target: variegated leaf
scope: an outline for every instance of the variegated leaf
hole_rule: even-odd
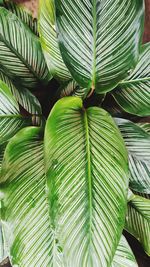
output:
[[[55,0],[56,8],[56,16],[58,36],[61,53],[64,61],[73,77],[79,85],[85,88],[90,88],[98,93],[104,93],[113,89],[123,79],[128,76],[128,72],[135,67],[138,59],[139,51],[143,29],[144,1],[142,0],[84,0]]]
[[[75,97],[67,97],[58,101],[51,112],[46,125],[44,145],[45,147],[45,158],[48,192],[48,197],[50,208],[50,218],[52,227],[60,246],[61,250],[63,250],[66,266],[77,267],[106,267],[111,266],[113,258],[117,248],[120,239],[124,224],[124,219],[126,207],[126,198],[128,183],[127,155],[123,140],[118,129],[110,115],[102,109],[95,107],[85,110],[82,104],[82,99]]]
[[[55,17],[55,9],[54,0],[40,0],[39,5],[39,29],[41,44],[45,57],[49,70],[55,78],[57,78],[61,80],[68,80],[72,77],[68,70],[63,61],[60,51],[58,43],[58,37],[56,32]]]
[[[47,83],[51,77],[50,76],[43,56],[39,40],[19,19],[16,15],[1,7],[0,10],[0,51],[1,49],[0,58],[0,69],[12,79],[15,83],[27,88],[35,88],[43,84],[47,84]]]
[[[127,148],[129,153],[129,160],[130,182],[130,188],[136,192],[150,194],[150,135],[143,129],[137,125],[130,121],[123,119],[118,119],[117,117],[116,121],[118,125],[123,137]]]
[[[131,198],[128,204],[128,210],[127,214],[126,219],[125,229],[136,238],[140,241],[146,253],[150,256],[150,199],[147,199],[137,195],[133,195],[132,200]]]
[[[141,116],[146,116],[150,115],[150,43],[148,43],[143,45],[141,49],[139,61],[134,71],[132,72],[131,73],[129,77],[120,83],[118,89],[113,92],[113,95],[118,103],[123,109],[129,113],[130,113]]]

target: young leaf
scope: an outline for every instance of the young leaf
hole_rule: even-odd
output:
[[[22,128],[32,123],[31,118],[25,118],[20,115],[19,106],[8,87],[1,81],[0,82],[0,144],[2,144],[9,140],[14,134]]]
[[[26,267],[37,266],[51,266],[64,267],[61,264],[61,251],[57,252],[57,243],[54,238],[54,234],[52,231],[49,218],[49,212],[48,201],[46,195],[45,186],[46,180],[44,170],[43,143],[41,129],[34,127],[22,129],[15,137],[13,137],[6,148],[1,177],[0,179],[1,191],[5,194],[2,200],[3,206],[2,227],[3,225],[4,236],[9,248],[9,256],[13,267],[14,266]]]
[[[136,238],[140,241],[143,246],[146,253],[150,256],[150,199],[148,199],[135,195],[133,195],[133,198],[129,201],[128,206],[128,211],[126,219],[125,229]]]
[[[74,0],[55,0],[56,6],[56,18],[57,22],[59,43],[63,59],[73,77],[81,87],[96,89],[96,93],[104,93],[111,90],[122,80],[127,76],[128,71],[134,68],[137,62],[143,29],[144,0],[124,0],[120,1],[116,0],[82,0],[78,1]]]
[[[139,61],[134,71],[132,72],[131,73],[129,77],[120,83],[118,89],[113,92],[113,95],[116,100],[121,107],[126,111],[132,114],[134,114],[140,116],[146,116],[150,115],[150,62],[150,43],[146,43],[148,44],[144,44],[141,50]]]
[[[76,267],[82,266],[83,267],[106,267],[111,265],[116,250],[123,230],[126,205],[126,197],[128,181],[127,154],[124,143],[119,131],[110,115],[102,109],[95,107],[85,110],[82,105],[82,100],[77,97],[67,97],[58,101],[51,112],[46,125],[44,145],[45,147],[45,160],[47,179],[49,206],[50,204],[50,218],[52,227],[59,242],[60,246],[64,253],[64,259],[67,266]]]
[[[0,5],[1,5],[13,13],[17,15],[18,18],[28,26],[29,26],[29,27],[33,32],[34,33],[38,36],[38,30],[37,23],[37,19],[32,17],[32,16],[21,4],[17,4],[10,0],[11,1],[5,0],[3,0],[2,3],[0,1]]]
[[[1,7],[0,10],[0,51],[1,49],[0,58],[0,66],[1,70],[9,76],[14,81],[21,86],[28,88],[35,88],[40,83],[47,83],[50,78],[48,71],[42,52],[39,40],[19,19],[16,15]]]
[[[57,78],[61,80],[68,80],[72,77],[68,70],[63,61],[60,51],[58,43],[58,37],[56,32],[55,19],[55,11],[54,0],[48,1],[50,0],[40,0],[39,3],[39,32],[40,36],[41,44],[45,57],[49,70],[55,78]]]
[[[127,148],[129,153],[129,160],[130,182],[130,188],[135,191],[138,192],[143,193],[150,194],[150,136],[147,132],[137,125],[133,123],[130,121],[124,119],[120,119],[116,118],[117,125],[118,125],[124,139]]]

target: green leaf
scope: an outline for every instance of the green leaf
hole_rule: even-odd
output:
[[[125,229],[136,238],[140,241],[146,253],[150,256],[150,199],[148,199],[135,195],[133,195],[132,199],[129,201],[128,206],[128,210],[126,220]]]
[[[1,7],[0,10],[0,25],[1,23],[0,32],[0,51],[1,49],[0,58],[0,67],[2,71],[6,74],[14,81],[21,86],[28,88],[35,88],[39,85],[47,83],[50,78],[48,71],[42,52],[39,40],[19,19],[16,15]]]
[[[143,29],[144,0],[124,0],[120,1],[116,0],[88,0],[86,1],[82,0],[78,1],[74,0],[55,0],[56,6],[56,18],[57,22],[59,43],[63,59],[73,77],[81,87],[96,89],[96,93],[104,93],[111,90],[122,80],[128,75],[128,71],[134,68],[137,62]]]
[[[38,100],[28,89],[21,87],[17,88],[7,76],[1,72],[0,73],[0,78],[10,89],[15,98],[19,104],[21,106],[30,114],[34,115],[35,117],[35,123],[38,125],[40,125],[40,118],[42,114],[42,109],[40,104]]]
[[[71,76],[68,70],[63,61],[60,51],[58,43],[58,37],[56,32],[55,19],[55,13],[54,0],[48,1],[50,0],[40,0],[39,3],[39,31],[41,44],[49,70],[55,78],[57,78],[61,80],[68,80],[72,77]]]
[[[17,131],[24,127],[28,125],[31,125],[32,121],[30,117],[28,118],[24,118],[22,115],[21,117],[18,104],[16,101],[8,87],[1,81],[0,82],[0,145],[4,143],[10,139]]]
[[[4,196],[2,200],[3,207],[2,214],[2,224],[4,233],[5,241],[8,245],[9,251],[8,250],[12,266],[24,267],[39,266],[43,266],[62,267],[61,262],[62,253],[57,251],[57,244],[54,238],[54,234],[51,229],[49,217],[49,210],[45,187],[46,180],[44,170],[43,143],[42,138],[43,140],[41,129],[34,127],[22,129],[14,138],[13,136],[6,149],[0,181],[1,185],[1,191],[3,192]]]
[[[130,182],[130,188],[135,191],[138,192],[143,193],[150,194],[150,135],[140,127],[130,121],[123,119],[117,119],[119,118],[115,119],[123,137],[129,154],[129,160]]]
[[[45,149],[45,162],[47,178],[48,193],[48,197],[50,208],[50,218],[52,227],[60,246],[64,253],[64,259],[67,266],[76,267],[80,266],[85,267],[106,267],[110,266],[119,242],[123,228],[126,206],[126,198],[128,182],[127,154],[124,143],[119,131],[110,115],[102,109],[95,107],[85,110],[82,104],[82,100],[77,97],[67,97],[58,101],[52,110],[46,125],[44,145]]]
[[[32,16],[29,12],[29,11],[24,8],[21,4],[17,4],[10,0],[11,1],[7,0],[3,0],[0,4],[1,5],[13,13],[16,14],[17,17],[23,21],[21,22],[24,22],[33,32],[34,33],[38,36],[38,30],[37,23],[37,19],[32,17]]]
[[[5,150],[7,143],[8,142],[5,143],[1,145],[0,146],[0,172],[1,174],[1,170],[3,158]]]
[[[146,43],[148,44],[144,44],[141,50],[139,61],[134,71],[132,72],[131,73],[129,77],[120,83],[118,89],[113,92],[113,95],[116,100],[121,107],[126,111],[132,114],[134,114],[138,116],[149,116],[150,114],[150,61],[150,43]]]
[[[138,125],[148,133],[150,134],[150,123],[138,123]]]
[[[67,96],[76,96],[81,98],[84,99],[87,95],[89,91],[89,89],[83,88],[78,85],[74,80],[70,80],[61,85],[59,89],[59,93],[61,98]]]
[[[113,263],[111,267],[138,267],[138,265],[137,265],[135,257],[128,243],[123,235],[122,236],[116,252],[115,256],[113,260]]]

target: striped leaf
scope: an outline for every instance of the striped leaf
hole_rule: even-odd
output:
[[[57,22],[59,43],[63,59],[72,75],[79,85],[85,88],[92,88],[93,91],[95,88],[97,93],[104,93],[113,89],[123,79],[128,76],[128,71],[134,68],[138,59],[139,50],[142,34],[143,26],[144,0],[86,0],[88,1],[82,0],[78,1],[74,0],[55,0],[56,6],[56,18]]]
[[[137,125],[133,123],[130,121],[122,119],[116,119],[116,121],[118,125],[123,137],[127,148],[129,153],[129,160],[130,182],[130,188],[136,192],[150,194],[150,136],[147,132]]]
[[[140,241],[146,253],[150,256],[150,199],[148,199],[135,195],[133,195],[132,200],[131,198],[128,204],[128,210],[126,220],[125,229],[136,238]]]
[[[57,78],[61,80],[67,80],[71,78],[71,76],[68,70],[63,61],[60,51],[58,43],[58,37],[56,32],[55,21],[55,15],[54,0],[40,0],[39,3],[39,30],[41,43],[43,51],[49,70],[55,78]]]
[[[138,123],[138,125],[148,133],[150,134],[150,123]]]
[[[32,123],[31,118],[25,118],[20,115],[19,107],[16,101],[8,87],[1,81],[0,82],[0,145],[4,143],[10,139],[17,131],[26,126],[31,124]]]
[[[135,69],[129,76],[129,77],[120,83],[118,89],[113,92],[113,95],[120,106],[126,111],[132,114],[133,114],[141,116],[149,116],[150,114],[150,61],[150,43],[146,43],[148,44],[144,44],[141,50],[139,61]]]
[[[61,98],[67,96],[76,96],[81,98],[84,99],[87,95],[89,91],[88,89],[80,87],[74,80],[70,80],[66,82],[62,85],[61,86],[59,89],[59,94]]]
[[[43,166],[43,143],[41,139],[41,133],[39,128],[25,128],[13,138],[7,147],[5,157],[3,168],[3,174],[1,177],[1,194],[4,190],[4,195],[2,199],[3,205],[3,218],[2,223],[3,227],[4,237],[1,241],[7,248],[4,255],[10,254],[12,263],[14,262],[13,267],[15,264],[20,267],[36,266],[39,264],[46,267],[51,266],[61,266],[60,258],[56,258],[52,264],[52,254],[50,254],[51,243],[50,239],[51,233],[49,222],[49,214],[46,197],[45,186],[46,179],[45,178]],[[124,237],[122,236],[116,251],[113,261],[112,267],[120,267],[124,266],[129,267],[136,267],[135,259]],[[58,251],[60,252],[60,247],[58,247]]]
[[[113,260],[113,263],[111,267],[138,267],[138,266],[135,259],[134,255],[129,245],[124,236],[122,236],[116,252],[115,256]]]
[[[30,127],[22,130],[14,137],[10,141],[6,149],[0,181],[1,185],[1,191],[5,194],[2,201],[3,205],[3,209],[2,224],[4,233],[5,241],[8,245],[9,249],[8,253],[13,267],[17,266],[22,267],[40,266],[47,267],[62,267],[61,262],[61,251],[57,252],[57,242],[55,242],[54,235],[51,229],[49,217],[49,210],[46,196],[45,187],[46,178],[45,180],[43,149],[42,133],[40,129],[35,127]]]
[[[45,162],[47,178],[48,197],[50,208],[50,217],[52,228],[59,242],[59,247],[63,250],[66,266],[77,267],[106,267],[111,266],[113,258],[123,230],[126,205],[126,197],[128,182],[127,155],[123,140],[112,118],[107,112],[100,108],[94,107],[85,110],[82,104],[82,100],[77,97],[67,97],[58,101],[51,112],[46,125],[44,145],[45,147]]]
[[[0,172],[1,174],[1,170],[3,158],[5,150],[7,143],[8,142],[1,144],[0,147]]]
[[[24,22],[33,32],[33,34],[34,32],[37,36],[38,34],[37,19],[32,17],[32,16],[29,12],[29,11],[24,8],[21,4],[17,4],[10,0],[11,1],[7,0],[2,0],[2,4],[0,1],[0,5],[1,5],[13,13],[17,15],[18,18],[22,20],[22,22]]]
[[[40,121],[41,114],[42,116],[42,111],[41,106],[38,100],[28,89],[21,87],[17,88],[7,76],[1,72],[0,73],[0,80],[1,80],[8,86],[12,93],[15,98],[21,107],[22,107],[30,114],[31,114],[35,117],[35,121],[36,125],[39,125],[41,120]]]
[[[1,70],[9,76],[14,81],[21,86],[28,88],[36,88],[38,85],[47,83],[50,78],[48,71],[42,52],[39,40],[19,19],[16,15],[1,7],[0,10],[0,52],[1,50],[0,57],[0,66]]]

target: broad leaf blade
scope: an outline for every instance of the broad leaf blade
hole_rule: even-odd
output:
[[[127,148],[129,153],[129,160],[130,182],[130,188],[136,192],[150,194],[150,135],[140,127],[130,121],[123,119],[118,119],[117,117],[116,121],[118,125],[123,137]]]
[[[126,207],[126,194],[128,185],[127,166],[127,155],[123,140],[119,132],[110,115],[103,110],[95,107],[87,110],[83,108],[81,99],[76,97],[67,97],[58,101],[54,107],[48,119],[45,132],[45,139],[44,143],[45,149],[45,159],[47,178],[49,205],[50,203],[50,214],[51,224],[56,235],[59,240],[59,245],[63,251],[66,264],[73,267],[86,266],[102,267],[110,266],[120,239],[124,223],[124,219]]]
[[[55,18],[55,11],[54,0],[48,1],[50,0],[40,0],[39,5],[39,29],[41,44],[45,57],[49,70],[55,78],[57,78],[63,80],[68,80],[72,77],[71,76],[68,70],[63,61],[60,51],[58,43],[58,39],[56,31]]]
[[[144,44],[141,50],[139,61],[135,69],[128,78],[121,82],[119,85],[118,89],[113,92],[113,95],[120,106],[126,111],[133,114],[141,116],[146,116],[150,115],[150,62],[150,43],[146,43],[148,44]]]
[[[0,5],[4,6],[7,9],[13,13],[17,15],[18,18],[22,20],[22,22],[24,22],[33,32],[33,34],[34,32],[37,36],[38,34],[37,19],[33,18],[31,14],[20,4],[17,4],[10,0],[11,1],[5,0],[3,0],[1,5],[1,2]]]
[[[78,1],[74,0],[70,2],[69,0],[55,0],[59,43],[63,59],[71,73],[73,77],[81,87],[96,89],[96,93],[104,93],[111,90],[122,80],[127,76],[128,71],[134,68],[138,59],[139,47],[141,41],[143,26],[144,2],[143,0],[124,0],[120,1],[116,0],[88,0],[86,1],[82,0]]]
[[[3,206],[2,224],[4,232],[4,236],[9,248],[9,255],[11,260],[12,266],[19,266],[23,267],[40,266],[62,267],[61,260],[61,253],[57,251],[57,245],[54,238],[54,235],[51,229],[49,217],[49,211],[48,202],[46,197],[45,186],[46,181],[45,177],[44,168],[43,145],[41,129],[34,127],[22,129],[14,138],[13,136],[6,149],[0,181],[1,185],[1,191],[5,194],[2,200]]]
[[[24,127],[28,125],[31,125],[31,118],[25,118],[20,115],[19,106],[8,87],[1,81],[0,82],[0,144],[2,144],[9,140],[17,131]]]
[[[112,266],[110,267],[138,267],[138,265],[137,265],[135,257],[128,243],[123,235],[122,236],[118,246],[116,253],[114,257]]]
[[[48,71],[42,52],[39,40],[19,19],[16,15],[10,12],[4,8],[0,8],[0,25],[1,23],[0,32],[0,51],[1,49],[0,58],[0,64],[1,70],[5,73],[13,80],[18,84],[28,88],[34,88],[38,86],[36,85],[42,84],[46,84],[50,78]]]
[[[125,229],[136,238],[139,240],[144,248],[145,252],[149,255],[150,255],[150,199],[148,199],[135,195],[134,195],[132,199],[132,200],[129,201],[128,206],[128,211],[126,219]]]

